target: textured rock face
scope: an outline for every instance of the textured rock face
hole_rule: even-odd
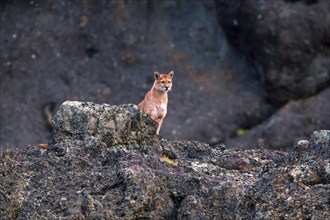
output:
[[[310,141],[300,141],[293,152],[271,151],[263,149],[257,150],[234,150],[219,146],[211,146],[200,142],[178,141],[167,141],[156,136],[154,123],[133,105],[118,106],[98,105],[92,103],[64,102],[54,120],[54,133],[48,150],[43,150],[31,145],[21,152],[10,151],[1,153],[0,192],[0,219],[154,219],[261,219],[302,218],[328,219],[330,211],[329,205],[330,175],[329,169],[330,161],[330,131],[325,130],[314,132]],[[126,123],[115,123],[111,132],[103,130],[109,122],[119,120]]]

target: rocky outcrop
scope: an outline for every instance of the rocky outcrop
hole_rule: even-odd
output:
[[[54,122],[54,131],[48,150],[43,150],[31,145],[21,151],[2,152],[1,162],[0,219],[219,219],[256,219],[275,218],[328,219],[330,211],[329,206],[330,174],[329,170],[330,160],[330,131],[325,130],[314,132],[310,141],[300,141],[293,152],[272,151],[263,149],[255,150],[243,150],[227,149],[224,145],[211,146],[205,143],[184,141],[168,141],[155,135],[156,125],[134,105],[114,106],[74,102],[65,102],[57,113]]]

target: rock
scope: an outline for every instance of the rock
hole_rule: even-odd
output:
[[[121,145],[128,146],[132,146],[136,144],[143,146],[155,139],[155,132],[158,126],[156,122],[152,120],[144,113],[139,110],[137,106],[132,104],[118,106],[112,106],[105,104],[101,105],[89,102],[65,101],[60,107],[53,120],[53,133],[50,142],[50,149],[56,148],[57,145],[68,145],[68,147],[73,147],[79,145],[81,141],[89,145],[94,145],[93,141],[98,141],[108,146],[116,146]],[[147,143],[138,143],[142,140],[147,140]]]
[[[330,79],[330,70],[329,49],[330,29],[328,28],[330,24],[330,1],[326,0],[268,1],[270,0],[254,1],[246,1],[234,2],[230,0],[217,0],[217,5],[219,21],[222,25],[229,40],[241,51],[242,51],[258,71],[265,82],[270,100],[274,103],[283,104],[292,99],[303,98],[314,94],[329,85]]]
[[[328,130],[323,130],[319,131],[314,131],[312,135],[312,137],[313,141],[317,144],[323,144],[330,145],[330,135]]]
[[[233,219],[280,218],[328,219],[330,211],[328,203],[330,185],[329,158],[323,158],[330,154],[329,140],[330,132],[325,130],[314,132],[306,149],[296,152],[271,151],[266,149],[250,150],[228,149],[220,145],[214,146],[199,142],[181,141],[168,141],[155,135],[155,124],[144,114],[137,110],[135,105],[114,106],[75,102],[65,102],[56,114],[54,121],[54,133],[47,151],[31,145],[20,151],[1,151],[0,194],[0,219],[157,219]],[[108,133],[103,128],[108,122],[117,118],[126,123],[117,123]],[[59,155],[55,148],[65,148],[65,153]],[[89,126],[93,120],[97,121],[94,126]],[[174,159],[177,163],[168,163]],[[137,127],[130,126],[134,122]],[[140,135],[132,135],[133,131]]]

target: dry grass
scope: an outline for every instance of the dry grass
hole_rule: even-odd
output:
[[[159,159],[162,161],[172,165],[177,166],[178,164],[178,162],[173,160],[166,156],[163,156]]]

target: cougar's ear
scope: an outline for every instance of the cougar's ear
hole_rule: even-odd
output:
[[[174,75],[174,71],[171,71],[169,74],[172,79]]]
[[[158,80],[160,76],[161,75],[157,72],[154,72],[154,76],[156,80]]]

